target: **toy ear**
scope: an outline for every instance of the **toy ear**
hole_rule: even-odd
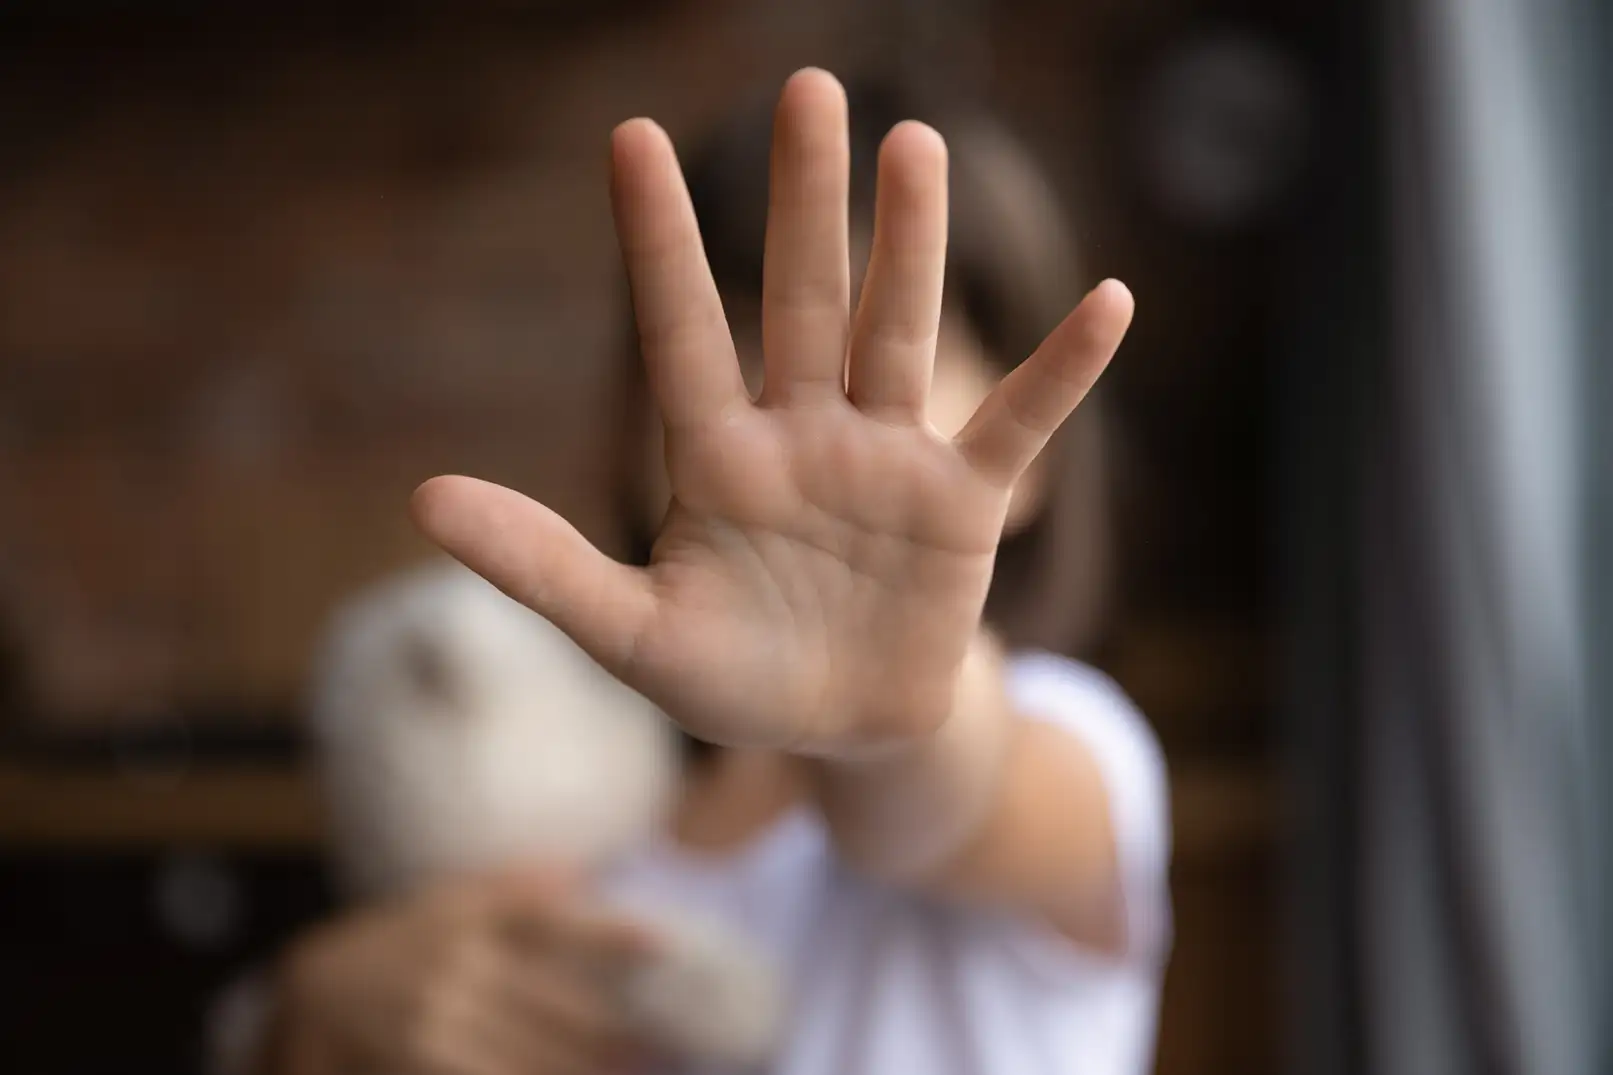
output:
[[[463,687],[451,658],[441,639],[417,630],[411,632],[403,639],[398,658],[407,681],[417,696],[444,704],[444,712],[460,697]]]

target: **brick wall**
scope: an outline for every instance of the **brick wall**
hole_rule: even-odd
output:
[[[42,713],[55,722],[161,719],[176,710],[253,713],[289,705],[320,617],[349,588],[427,553],[403,518],[411,485],[439,470],[465,470],[526,488],[598,536],[605,530],[600,477],[608,376],[624,318],[605,184],[605,136],[616,120],[651,110],[675,131],[691,128],[811,44],[796,36],[764,55],[745,15],[695,4],[621,25],[433,26],[259,37],[254,27],[154,32],[134,50],[51,39],[13,79],[61,124],[48,139],[9,148],[0,218],[0,487],[0,606],[23,650]]]
[[[957,65],[1036,141],[1068,195],[1091,273],[1120,274],[1140,293],[1143,314],[1110,383],[1122,429],[1117,452],[1126,556],[1114,646],[1104,660],[1160,726],[1178,776],[1200,788],[1175,874],[1180,933],[1166,1004],[1160,1070],[1178,1073],[1275,1070],[1273,849],[1266,838],[1273,806],[1236,773],[1263,787],[1267,748],[1263,563],[1258,396],[1266,262],[1258,249],[1209,247],[1176,236],[1138,202],[1127,158],[1137,65],[1198,3],[998,4],[984,39],[919,5],[705,2],[620,5],[616,16],[557,20],[549,9],[488,21],[324,25],[58,25],[0,47],[0,98],[29,104],[0,118],[0,641],[20,650],[40,720],[76,729],[292,713],[308,650],[330,605],[355,586],[429,554],[403,516],[409,488],[432,472],[467,471],[522,487],[602,538],[609,530],[600,474],[612,353],[624,326],[605,184],[605,133],[622,117],[651,112],[677,134],[695,130],[743,94],[807,61],[835,66],[875,57]]]

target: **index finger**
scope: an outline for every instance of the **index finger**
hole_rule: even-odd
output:
[[[674,430],[710,420],[734,403],[749,401],[719,295],[705,256],[691,200],[669,138],[661,128],[648,119],[635,119],[618,126],[612,140],[612,201],[619,241],[628,277],[647,375],[668,429]]]
[[[540,875],[529,878],[510,878],[507,887],[500,888],[490,908],[497,932],[519,947],[560,951],[588,961],[618,962],[645,958],[656,948],[652,932],[628,916],[603,904],[596,896],[557,876]]]
[[[656,938],[648,927],[617,910],[574,903],[562,911],[556,923],[558,941],[580,958],[610,965],[639,962],[654,955],[659,948]]]
[[[441,887],[461,912],[501,924],[525,923],[527,928],[538,929],[551,918],[582,884],[582,872],[564,865],[538,866],[522,865],[508,869],[452,878]]]

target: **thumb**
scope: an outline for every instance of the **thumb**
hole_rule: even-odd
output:
[[[436,477],[419,486],[411,499],[411,513],[417,526],[433,542],[509,596],[555,624],[607,670],[618,673],[627,662],[640,635],[654,616],[655,598],[643,571],[617,563],[593,547],[574,527],[550,509],[510,489],[469,477]]]

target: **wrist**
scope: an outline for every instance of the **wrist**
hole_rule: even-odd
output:
[[[855,866],[891,880],[911,882],[930,878],[962,849],[984,819],[996,794],[1015,718],[1006,689],[1003,652],[993,636],[982,628],[975,636],[956,677],[950,714],[933,733],[869,756],[815,761],[812,772],[819,805],[843,856]]]

